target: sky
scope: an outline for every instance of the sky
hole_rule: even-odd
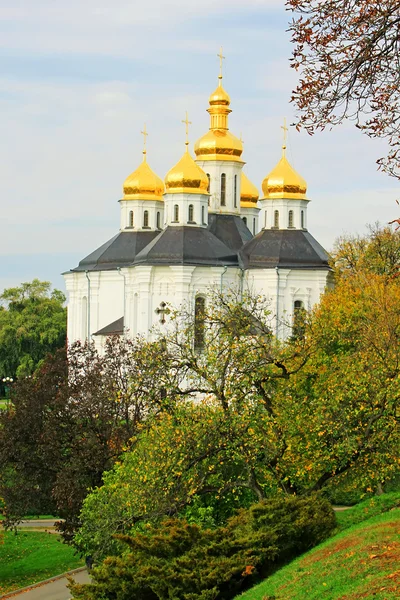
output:
[[[141,163],[143,123],[148,130],[148,163],[162,179],[184,151],[185,127],[181,122],[187,110],[192,124],[190,131],[191,145],[209,129],[208,98],[217,85],[220,45],[224,54],[224,86],[231,98],[230,130],[244,140],[245,173],[260,190],[262,181],[281,156],[283,118],[292,124],[297,116],[289,97],[299,75],[288,65],[292,47],[287,29],[291,17],[281,0],[121,0],[0,0],[0,290],[38,277],[64,290],[62,273],[76,266],[78,261],[117,233],[119,226],[119,203],[125,178]],[[367,138],[349,122],[339,128],[310,136],[289,127],[287,158],[308,183],[308,230],[329,251],[340,234],[365,234],[367,224],[384,223],[398,216],[395,200],[400,197],[398,182],[377,170],[376,159],[386,153],[385,143]]]

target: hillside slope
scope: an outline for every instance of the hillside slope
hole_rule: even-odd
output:
[[[400,509],[396,508],[384,514],[372,518],[347,529],[295,560],[261,583],[240,596],[237,600],[271,600],[392,600],[400,598]]]

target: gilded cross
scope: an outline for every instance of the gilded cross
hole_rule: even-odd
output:
[[[284,118],[284,125],[280,127],[283,131],[283,146],[286,147],[286,142],[288,129],[286,125],[286,118]]]
[[[220,68],[219,79],[222,79],[222,64],[223,66],[222,60],[226,58],[222,53],[222,47],[221,45],[220,52],[220,53],[216,55],[219,57],[220,61]]]
[[[186,138],[185,145],[188,146],[189,144],[189,138],[188,140],[189,132],[189,125],[193,123],[188,120],[188,113],[186,110],[186,116],[185,120],[182,120],[182,124],[183,122],[186,126]]]
[[[146,152],[146,145],[147,139],[146,139],[148,135],[146,128],[146,124],[144,124],[144,129],[145,130],[141,131],[141,135],[142,133],[144,137],[144,146],[143,153],[145,156]]]

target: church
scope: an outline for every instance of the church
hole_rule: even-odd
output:
[[[180,161],[172,167],[163,180],[153,172],[147,159],[145,128],[142,164],[124,181],[120,209],[120,228],[114,237],[79,262],[78,266],[64,273],[68,297],[68,342],[92,340],[100,352],[108,335],[142,336],[151,340],[152,330],[167,327],[169,307],[179,308],[184,305],[194,312],[202,310],[210,287],[221,289],[239,288],[268,297],[271,307],[271,329],[282,340],[291,335],[291,327],[298,309],[310,310],[330,283],[331,275],[327,253],[308,231],[306,182],[292,167],[286,157],[285,140],[282,149],[282,157],[262,182],[262,197],[243,171],[243,145],[241,140],[230,132],[228,125],[231,101],[222,84],[222,52],[218,86],[209,98],[210,128],[194,145],[194,158],[189,150],[188,133],[189,122],[186,114],[186,146]]]

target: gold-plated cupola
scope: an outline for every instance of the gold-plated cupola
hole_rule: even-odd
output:
[[[124,193],[123,200],[133,200],[137,199],[144,200],[163,200],[164,186],[163,180],[155,174],[148,164],[146,158],[146,135],[147,137],[146,125],[143,132],[144,137],[143,161],[141,164],[135,171],[128,176],[123,185],[123,191]]]
[[[188,126],[190,123],[186,112],[186,120],[182,122],[186,123],[186,149],[184,154],[178,162],[167,174],[165,178],[166,193],[181,193],[204,194],[208,194],[208,189],[209,181],[206,174],[195,162],[189,152],[188,147],[189,143],[188,138]]]
[[[222,61],[225,57],[222,54],[222,47],[219,55],[220,63],[219,83],[217,88],[211,95],[209,99],[209,107],[207,111],[210,115],[210,127],[209,132],[199,139],[196,143],[194,148],[197,159],[202,160],[227,160],[231,161],[242,162],[240,157],[243,151],[243,147],[241,141],[230,132],[228,126],[228,115],[232,112],[230,108],[230,97],[224,89],[222,85]]]
[[[259,198],[259,194],[258,190],[254,184],[250,181],[243,171],[241,173],[241,192],[240,199],[241,207],[246,208],[252,208],[257,207],[257,202]]]
[[[282,157],[278,163],[262,182],[262,188],[265,199],[306,199],[307,185],[306,181],[300,176],[290,164],[286,157],[286,133],[287,129],[285,124],[282,128],[284,131],[284,142],[282,148]]]

